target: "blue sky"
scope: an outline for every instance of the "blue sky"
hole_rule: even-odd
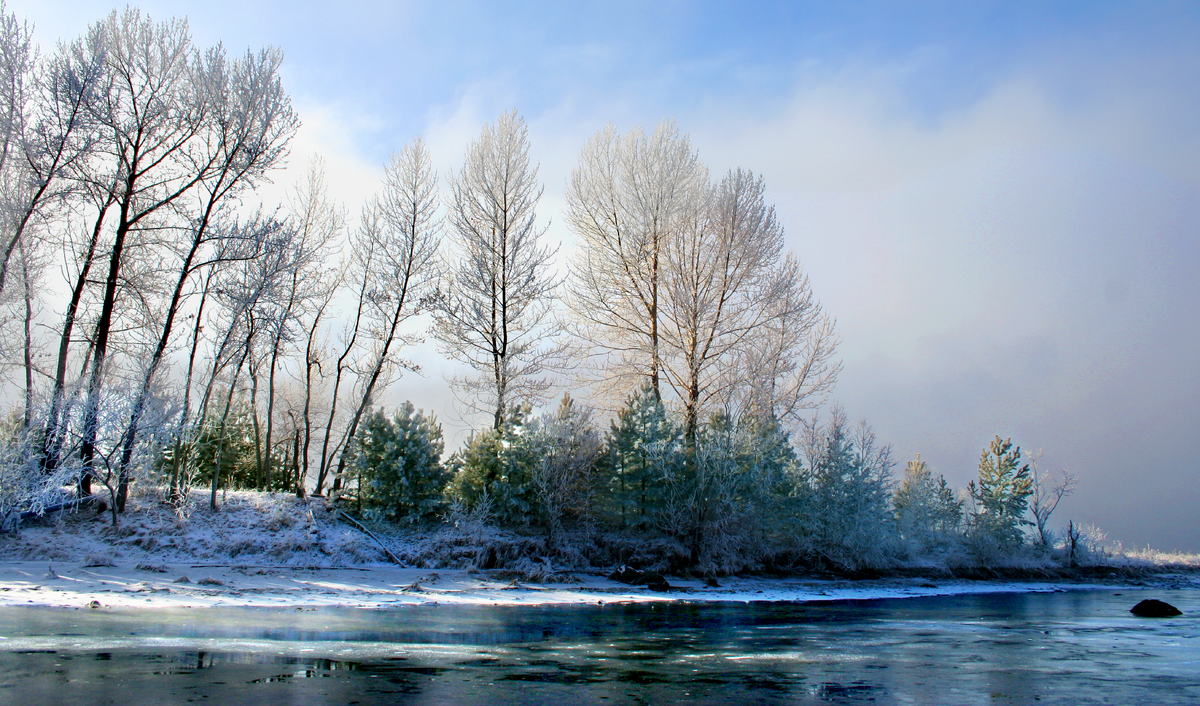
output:
[[[715,174],[740,165],[762,174],[817,295],[839,322],[845,370],[834,396],[853,417],[867,417],[902,462],[917,453],[959,487],[973,475],[980,449],[996,432],[1043,454],[1043,467],[1075,471],[1082,485],[1055,519],[1093,522],[1126,543],[1200,551],[1200,469],[1191,439],[1200,434],[1200,284],[1200,6],[1193,3],[941,2],[915,3],[545,3],[264,3],[143,2],[150,16],[188,15],[196,41],[238,49],[273,44],[285,50],[285,82],[304,120],[283,185],[294,179],[312,152],[325,156],[335,191],[353,211],[378,185],[385,157],[417,134],[425,134],[440,172],[455,167],[484,122],[515,106],[527,120],[545,188],[541,211],[551,240],[573,247],[561,215],[563,185],[586,138],[610,121],[622,130],[674,117]],[[75,35],[112,8],[104,3],[19,1],[7,7],[35,23],[43,46]],[[442,373],[450,369],[427,349],[414,352],[430,375],[400,381],[393,395],[452,418]]]

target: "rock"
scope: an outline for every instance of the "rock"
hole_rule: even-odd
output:
[[[1182,615],[1181,611],[1175,607],[1165,602],[1153,599],[1147,599],[1141,601],[1129,611],[1135,615],[1142,617],[1172,617]]]
[[[715,577],[708,577],[705,581],[705,586],[711,588],[720,588],[720,585],[718,581]]]
[[[635,583],[639,585],[644,585],[648,588],[653,591],[663,592],[671,590],[671,587],[664,577],[659,574],[651,572],[642,572]]]
[[[654,572],[639,571],[623,565],[609,575],[608,579],[631,585],[644,585],[652,591],[668,591],[672,588],[663,576]]]
[[[625,565],[624,564],[607,577],[611,580],[633,585],[642,572],[639,571]]]

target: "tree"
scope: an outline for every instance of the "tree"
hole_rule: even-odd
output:
[[[710,190],[702,216],[690,227],[682,228],[666,245],[663,310],[663,369],[683,408],[685,435],[694,440],[700,417],[715,402],[727,403],[731,398],[742,396],[749,380],[768,374],[752,388],[750,414],[776,416],[780,410],[792,415],[831,387],[837,370],[827,362],[832,352],[831,324],[812,299],[807,283],[793,257],[783,258],[784,237],[773,207],[766,204],[764,180],[743,169],[734,169]],[[780,341],[784,329],[799,327],[799,338],[808,344],[806,351]],[[777,385],[784,365],[801,368],[803,380],[789,379],[782,389]]]
[[[378,409],[365,416],[361,431],[353,445],[350,460],[351,472],[358,482],[359,496],[368,515],[398,523],[419,524],[439,520],[445,509],[444,492],[449,476],[440,460],[444,448],[441,427],[433,416],[414,409],[411,403],[405,402],[391,418]]]
[[[203,54],[192,78],[193,90],[203,95],[207,122],[196,138],[202,145],[191,152],[205,167],[192,192],[196,195],[195,215],[179,242],[167,248],[165,255],[176,257],[173,286],[158,317],[161,322],[124,435],[119,472],[118,508],[123,510],[128,490],[130,460],[138,437],[139,425],[156,374],[162,365],[172,339],[175,321],[185,300],[187,288],[199,270],[253,254],[255,250],[221,243],[222,231],[211,227],[221,214],[225,203],[262,182],[269,171],[280,165],[287,152],[287,145],[300,124],[277,75],[282,56],[278,50],[270,49],[229,62],[220,46]],[[270,399],[273,404],[275,363],[282,336],[297,294],[294,286],[290,295],[283,298],[285,310],[276,315],[270,369]],[[314,252],[314,245],[293,238],[290,268],[297,273]],[[269,402],[267,444],[269,457],[271,423]]]
[[[567,192],[567,223],[579,239],[578,255],[573,263],[569,305],[576,316],[572,332],[599,351],[596,357],[601,380],[617,382],[616,391],[625,392],[647,382],[656,395],[661,395],[663,298],[667,247],[682,231],[694,228],[705,201],[708,175],[689,142],[672,121],[663,121],[648,139],[639,127],[621,137],[611,125],[595,135],[583,149],[578,166],[572,173]]]
[[[1038,460],[1041,452],[1037,452],[1030,464],[1031,472],[1031,494],[1029,498],[1029,509],[1033,516],[1038,535],[1039,544],[1044,549],[1050,547],[1052,535],[1046,528],[1050,517],[1064,498],[1073,493],[1077,482],[1077,477],[1064,468],[1057,479],[1049,472],[1043,474],[1039,467]]]
[[[1024,518],[1030,497],[1034,491],[1029,464],[1022,465],[1020,447],[1014,447],[1010,439],[1002,439],[997,435],[987,448],[983,449],[980,457],[978,482],[972,480],[968,486],[968,493],[976,505],[971,519],[973,532],[977,538],[993,541],[1000,550],[1011,550],[1024,542],[1021,526],[1033,524]]]
[[[597,483],[597,468],[604,454],[603,438],[592,424],[592,411],[574,403],[569,394],[565,394],[557,409],[534,420],[529,429],[530,443],[536,451],[533,478],[545,520],[551,547],[557,546],[565,522],[571,519],[587,522],[592,519],[593,498]]]
[[[680,430],[670,420],[662,401],[648,382],[630,396],[611,424],[608,439],[608,463],[609,477],[606,491],[608,520],[622,528],[648,528],[654,525],[665,501],[663,478],[676,472],[674,467],[682,462]]]
[[[905,475],[892,500],[901,537],[913,543],[917,551],[923,551],[940,546],[944,546],[960,533],[962,521],[962,501],[956,498],[953,489],[949,487],[944,477],[940,475],[935,480],[932,472],[919,455],[915,460],[908,462]]]
[[[811,543],[812,550],[824,560],[840,567],[853,569],[887,563],[894,548],[894,518],[890,511],[891,469],[893,465],[890,445],[878,446],[873,429],[864,421],[851,429],[843,409],[835,406],[826,425],[820,426],[815,417],[803,426],[802,448],[806,464],[801,475],[802,494],[806,496],[799,528]]]
[[[415,336],[405,334],[400,328],[406,321],[433,308],[437,277],[437,254],[441,227],[436,218],[436,180],[423,140],[417,138],[395,155],[387,168],[383,197],[369,203],[364,212],[362,231],[374,255],[372,267],[363,273],[370,283],[366,311],[368,334],[375,345],[368,353],[360,386],[361,394],[349,422],[342,445],[343,450],[335,477],[335,488],[346,464],[346,451],[354,439],[360,419],[372,402],[376,388],[386,377],[387,371],[396,366],[395,349],[400,344],[417,342]]]
[[[475,510],[481,506],[490,507],[490,516],[502,525],[513,527],[537,526],[543,523],[534,476],[536,466],[539,462],[538,449],[531,441],[527,430],[529,407],[523,406],[509,410],[500,429],[490,427],[472,434],[463,449],[453,455],[448,464],[454,476],[446,492],[451,498],[462,502],[468,510]]]
[[[449,215],[454,253],[447,273],[434,332],[445,354],[473,368],[478,375],[450,380],[460,403],[470,412],[491,414],[495,431],[501,429],[510,410],[523,403],[542,401],[550,383],[543,376],[558,366],[564,349],[553,341],[559,329],[550,316],[557,282],[548,270],[555,251],[538,243],[546,230],[537,225],[535,209],[542,192],[537,182],[537,167],[530,164],[527,129],[524,120],[512,111],[502,114],[495,124],[485,126],[479,139],[469,146],[463,168],[452,176]]]

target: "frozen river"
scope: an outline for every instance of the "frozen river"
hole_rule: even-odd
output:
[[[0,607],[0,704],[172,704],[176,703],[321,704],[442,704],[550,703],[562,706],[629,703],[943,704],[1197,704],[1200,695],[1200,591],[1113,589],[1045,594],[1002,594],[796,604],[677,603],[591,606],[413,606],[386,610],[222,608],[128,610]],[[1141,619],[1126,612],[1138,599],[1165,599],[1185,612],[1179,619]]]

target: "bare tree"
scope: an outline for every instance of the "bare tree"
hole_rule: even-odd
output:
[[[106,184],[117,174],[115,231],[108,252],[108,268],[93,338],[80,453],[86,471],[81,486],[85,494],[90,491],[88,470],[96,453],[97,415],[102,385],[109,362],[109,348],[117,311],[117,295],[131,251],[136,251],[157,235],[154,221],[208,173],[208,167],[196,139],[206,122],[207,105],[201,92],[195,90],[192,60],[194,56],[186,22],[178,20],[155,23],[129,8],[90,27],[85,40],[89,56],[104,56],[104,87],[87,107],[105,139],[97,144],[96,174],[91,181]]]
[[[167,251],[178,258],[173,285],[161,314],[161,322],[123,440],[118,470],[118,507],[123,510],[128,491],[129,466],[138,434],[138,427],[155,375],[161,366],[174,332],[174,323],[186,296],[186,289],[196,273],[206,267],[218,266],[225,260],[256,252],[252,249],[220,247],[221,230],[214,231],[209,227],[226,201],[263,180],[267,172],[278,165],[286,155],[286,146],[299,123],[281,86],[277,71],[283,56],[276,50],[265,50],[257,54],[249,53],[240,60],[228,62],[220,46],[208,51],[199,61],[193,78],[194,90],[203,93],[208,118],[204,129],[196,136],[204,147],[193,152],[204,169],[196,186],[196,211],[181,242]],[[277,350],[296,295],[294,285],[284,312],[278,315],[272,350]],[[304,244],[295,240],[290,258],[295,270],[312,256]],[[272,401],[276,354],[272,355],[270,367]]]
[[[469,145],[463,169],[451,177],[452,194],[449,215],[454,254],[448,269],[435,334],[444,353],[474,369],[479,376],[454,378],[451,382],[460,403],[470,412],[492,414],[493,427],[499,430],[513,405],[543,400],[550,383],[544,376],[561,362],[562,346],[553,342],[559,328],[551,316],[557,282],[548,270],[555,251],[538,243],[546,229],[537,225],[535,209],[542,192],[537,181],[537,167],[530,164],[527,129],[524,120],[514,111],[502,114],[495,124],[485,126],[479,139]]]
[[[395,353],[398,346],[416,343],[420,336],[402,330],[405,322],[431,309],[434,305],[438,274],[437,261],[440,225],[435,216],[437,208],[436,177],[422,139],[416,138],[393,156],[387,168],[383,196],[369,203],[364,213],[363,231],[376,254],[375,264],[368,273],[370,283],[367,312],[369,338],[372,342],[359,388],[358,402],[350,418],[343,440],[335,480],[337,485],[345,471],[349,452],[364,413],[373,402],[375,393],[381,383],[386,384],[389,372],[398,368],[416,369],[412,364],[397,359]]]
[[[318,336],[326,313],[338,289],[342,271],[330,264],[332,259],[331,247],[345,230],[345,212],[328,196],[323,159],[313,158],[306,181],[295,188],[288,200],[293,219],[303,241],[319,245],[310,266],[296,270],[304,282],[307,291],[298,303],[297,324],[303,332],[304,350],[303,379],[303,400],[300,423],[295,422],[300,441],[293,453],[293,462],[297,464],[298,492],[303,494],[310,467],[309,457],[313,433],[312,403],[314,391],[321,375],[321,355]]]
[[[1034,523],[1037,529],[1039,543],[1044,549],[1050,545],[1050,535],[1046,528],[1049,519],[1063,498],[1072,494],[1078,482],[1077,477],[1064,468],[1056,479],[1051,472],[1042,472],[1039,467],[1040,451],[1033,455],[1030,464],[1032,479],[1032,493],[1029,500],[1029,508],[1034,517]]]
[[[667,245],[683,231],[694,229],[706,195],[708,177],[686,135],[681,135],[673,122],[665,120],[648,139],[639,127],[620,137],[611,125],[593,137],[581,153],[579,166],[573,171],[567,193],[567,223],[579,238],[579,250],[572,267],[571,294],[567,301],[575,315],[573,333],[599,351],[596,368],[601,379],[618,382],[614,389],[620,396],[648,380],[655,394],[661,394],[660,379],[663,364],[661,330]]]

